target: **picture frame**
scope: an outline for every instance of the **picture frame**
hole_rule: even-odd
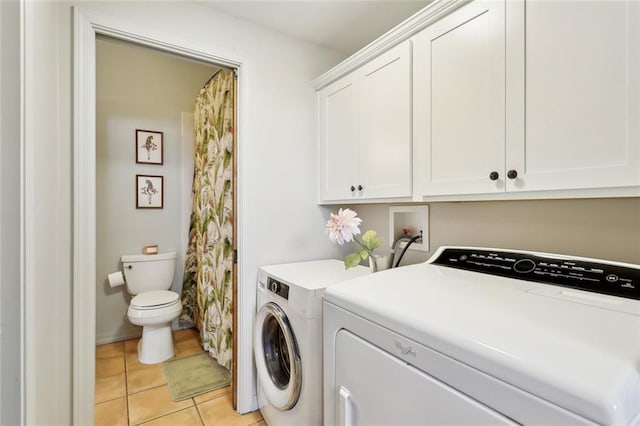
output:
[[[135,185],[136,195],[136,209],[163,209],[164,205],[164,177],[159,175],[136,175]]]
[[[163,165],[163,132],[150,130],[136,129],[135,136],[136,158],[136,163],[141,164],[146,164]]]

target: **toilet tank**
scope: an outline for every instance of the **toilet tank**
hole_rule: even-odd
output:
[[[175,273],[176,255],[174,251],[167,253],[161,253],[154,255],[146,255],[138,254],[121,256],[126,284],[129,294],[136,295],[147,291],[160,290],[167,290],[171,287]]]

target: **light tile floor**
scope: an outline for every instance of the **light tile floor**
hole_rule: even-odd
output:
[[[147,365],[137,362],[137,339],[96,346],[96,362],[95,425],[121,426],[136,425],[199,425],[262,426],[266,425],[259,412],[253,412],[241,416],[233,410],[231,388],[227,387],[202,394],[184,401],[173,402],[170,398],[162,364]],[[183,356],[203,351],[196,329],[174,330],[174,345],[177,357]]]

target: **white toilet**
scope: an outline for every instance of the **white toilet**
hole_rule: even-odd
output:
[[[168,290],[171,286],[175,272],[176,252],[151,255],[125,255],[121,256],[127,288],[129,293],[133,296],[127,314],[129,321],[133,324],[143,326],[142,337],[138,344],[138,359],[140,363],[149,364],[159,363],[173,357],[174,352],[171,328],[171,322],[177,318],[181,312],[182,305],[178,294]]]

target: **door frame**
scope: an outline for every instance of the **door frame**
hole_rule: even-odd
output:
[[[231,54],[191,46],[189,40],[182,39],[177,35],[149,33],[134,25],[75,5],[73,9],[73,222],[73,315],[72,349],[73,379],[72,412],[74,424],[94,424],[95,364],[96,268],[96,199],[95,195],[96,175],[96,125],[95,121],[96,105],[96,35],[103,35],[211,64],[237,69],[237,91],[236,106],[237,122],[235,146],[236,156],[236,198],[235,224],[237,239],[238,257],[243,259],[242,228],[243,219],[242,200],[237,194],[242,194],[242,151],[243,123],[246,88],[244,76],[246,72],[246,61]],[[233,355],[235,360],[241,351],[250,351],[239,337],[246,322],[242,317],[243,307],[242,269],[239,267],[237,279],[234,283],[237,293],[234,303],[234,320],[239,323],[233,334],[238,350]],[[251,377],[252,367],[233,363],[238,379],[235,384],[234,395],[251,394]],[[241,413],[253,408],[247,404],[247,398],[238,398],[240,405],[236,408]]]

